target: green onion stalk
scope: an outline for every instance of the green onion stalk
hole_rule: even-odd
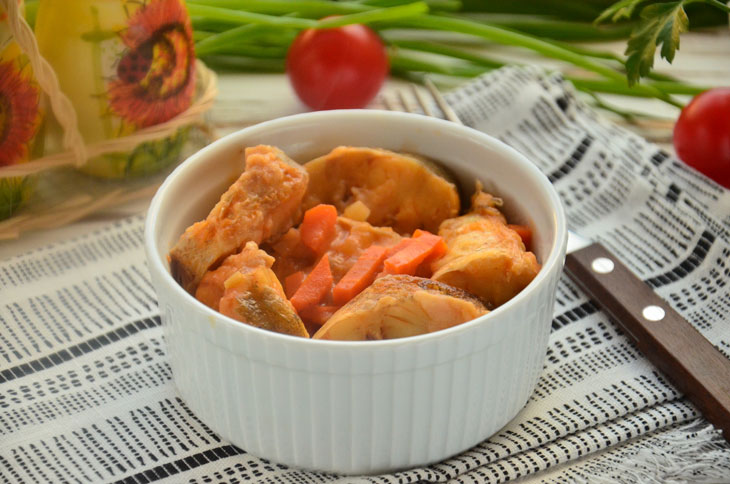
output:
[[[608,0],[558,0],[551,2],[532,0],[494,0],[477,2],[472,0],[353,0],[339,1],[317,0],[186,0],[192,21],[197,55],[215,69],[242,71],[282,72],[289,45],[301,30],[330,28],[353,24],[367,24],[379,33],[387,46],[393,75],[415,80],[431,73],[458,79],[475,77],[505,64],[482,54],[494,45],[517,47],[538,56],[559,61],[571,74],[565,76],[576,88],[589,94],[605,93],[656,99],[680,108],[684,105],[675,96],[692,96],[706,89],[681,82],[669,76],[649,72],[640,84],[628,85],[626,58],[615,54],[577,45],[571,42],[599,41],[627,38],[637,25],[637,20],[628,19],[613,25],[598,25],[592,21],[615,2]],[[26,0],[30,21],[37,0]],[[705,15],[703,25],[709,24]]]

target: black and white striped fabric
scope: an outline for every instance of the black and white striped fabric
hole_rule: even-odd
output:
[[[115,223],[91,235],[40,249],[0,263],[0,483],[61,482],[300,482],[503,482],[518,479],[522,482],[730,482],[730,447],[641,355],[614,324],[565,277],[559,285],[549,349],[543,373],[532,397],[520,414],[495,436],[459,456],[429,467],[409,470],[392,475],[355,478],[306,472],[258,459],[222,440],[192,413],[176,394],[167,360],[155,295],[146,271],[142,245],[143,218],[138,216]],[[578,101],[560,76],[526,68],[507,68],[488,75],[448,95],[448,99],[465,123],[501,139],[526,154],[549,176],[562,197],[572,229],[604,243],[730,358],[730,194],[644,140],[606,122]]]

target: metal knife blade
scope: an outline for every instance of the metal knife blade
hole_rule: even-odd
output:
[[[685,319],[600,243],[594,243],[573,233],[569,233],[565,270],[569,277],[575,282],[621,326],[643,354],[683,393],[694,403],[708,421],[723,432],[724,438],[730,442],[730,361]]]

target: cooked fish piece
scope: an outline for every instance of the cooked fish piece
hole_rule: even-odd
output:
[[[456,186],[445,178],[445,173],[435,165],[417,157],[380,149],[340,146],[323,156],[305,164],[310,180],[304,202],[305,210],[321,203],[335,205],[341,214],[350,205],[360,201],[370,210],[367,221],[376,226],[390,226],[401,234],[411,234],[416,228],[424,228],[435,233],[443,220],[456,216],[461,208]]]
[[[170,252],[170,266],[173,277],[190,293],[194,293],[203,275],[226,257],[237,252],[249,241],[260,243],[276,239],[294,225],[301,215],[301,203],[306,190],[308,176],[305,170],[276,147],[260,145],[245,149],[246,168],[238,179],[222,196],[205,220],[195,223],[186,230]]]
[[[399,338],[423,334],[451,327],[476,318],[488,312],[484,304],[477,298],[459,289],[428,279],[404,275],[390,275],[378,279],[369,287],[341,308],[313,335],[313,339],[342,340],[375,340]]]
[[[248,242],[239,253],[229,256],[215,269],[205,273],[198,286],[195,295],[197,299],[213,309],[218,310],[220,300],[225,292],[225,282],[233,275],[237,272],[248,273],[253,271],[261,267],[271,268],[274,262],[274,258],[269,255],[264,251],[259,249],[254,242]]]
[[[209,305],[222,290],[222,295],[216,305],[221,313],[246,324],[281,333],[304,337],[310,336],[293,306],[287,299],[281,284],[271,269],[274,259],[252,242],[248,242],[240,254],[228,257],[216,271],[210,272],[203,279],[196,295],[200,300]],[[225,275],[230,268],[233,268],[233,273],[224,279]],[[218,283],[223,279],[222,288]]]
[[[443,257],[432,264],[432,279],[462,289],[479,297],[491,308],[495,308],[510,299],[530,283],[541,268],[534,254],[527,251],[519,235],[507,225],[506,220],[497,207],[501,206],[501,200],[483,192],[479,187],[472,199],[471,212],[463,216],[444,221],[439,230],[439,234],[447,244],[448,250]]]

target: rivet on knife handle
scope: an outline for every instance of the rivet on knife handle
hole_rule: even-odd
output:
[[[576,282],[632,337],[640,351],[683,393],[695,404],[709,422],[722,431],[724,438],[730,442],[730,360],[721,353],[688,322],[607,250],[601,244],[593,244],[570,254],[566,257],[566,272]]]

